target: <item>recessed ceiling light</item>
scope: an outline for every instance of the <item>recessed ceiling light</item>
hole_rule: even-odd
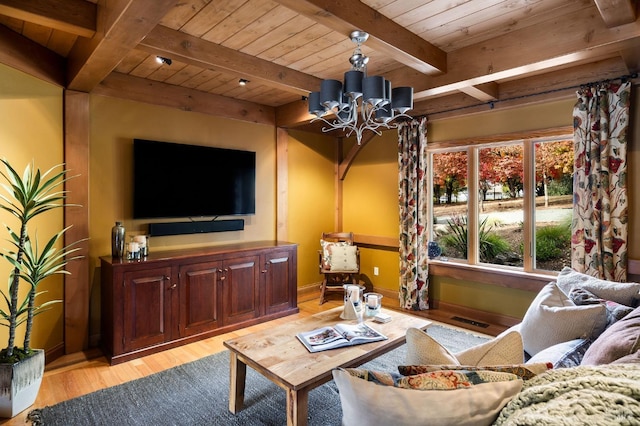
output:
[[[244,86],[248,83],[249,83],[249,80],[244,79],[240,78],[238,83],[239,85]]]
[[[161,64],[165,64],[170,65],[172,64],[172,60],[169,58],[162,57],[160,56],[156,56],[156,61]]]

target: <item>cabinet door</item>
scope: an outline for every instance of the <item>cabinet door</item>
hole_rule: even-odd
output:
[[[265,254],[265,260],[263,273],[265,282],[264,286],[265,292],[265,300],[266,314],[270,314],[286,310],[296,306],[295,283],[295,257],[292,250],[281,250]]]
[[[180,323],[179,328],[181,337],[189,336],[212,330],[220,326],[219,305],[219,288],[222,275],[221,262],[206,262],[182,266],[179,273],[180,279]]]
[[[124,274],[123,308],[123,346],[125,352],[131,351],[162,343],[171,340],[171,298],[173,291],[171,280],[171,267],[161,268],[128,272]]]
[[[222,300],[223,318],[224,325],[232,324],[257,318],[260,314],[259,306],[259,283],[260,279],[259,256],[250,256],[228,259],[223,262],[222,291],[223,296]]]

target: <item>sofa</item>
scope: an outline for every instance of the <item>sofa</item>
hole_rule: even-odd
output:
[[[640,425],[640,283],[618,283],[599,279],[565,268],[539,292],[525,314],[521,323],[482,344],[454,354],[418,328],[407,330],[407,358],[396,372],[380,372],[357,369],[338,369],[332,373],[339,389],[345,426],[360,424],[375,425],[555,425]]]

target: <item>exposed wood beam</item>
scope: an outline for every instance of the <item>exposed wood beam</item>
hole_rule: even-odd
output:
[[[360,143],[361,144],[354,144],[354,145],[347,154],[345,158],[341,161],[338,167],[338,179],[342,181],[344,180],[348,171],[359,153],[377,134],[370,131],[365,133]]]
[[[0,63],[4,64],[50,83],[63,87],[65,83],[65,63],[64,58],[40,45],[1,25],[0,26]]]
[[[531,26],[475,45],[460,49],[449,54],[449,70],[446,75],[427,77],[406,68],[392,71],[385,76],[397,85],[410,85],[414,87],[414,95],[417,100],[458,90],[465,86],[482,84],[503,79],[512,79],[529,74],[536,73],[580,61],[596,58],[600,59],[606,54],[613,56],[619,55],[620,44],[632,39],[640,37],[640,22],[620,26],[614,31],[606,27],[594,6]],[[548,43],[549,36],[563,43]],[[539,37],[546,33],[548,37]]]
[[[636,19],[636,1],[632,0],[594,0],[599,12],[607,27],[612,28],[617,26],[634,22]]]
[[[307,101],[296,101],[291,103],[280,106],[276,108],[276,125],[279,127],[289,128],[297,126],[304,123],[308,123],[314,116],[308,113],[308,105]]]
[[[498,84],[494,82],[491,82],[476,86],[469,86],[461,88],[460,91],[478,100],[483,101],[489,101],[498,99],[498,95],[499,91]]]
[[[186,111],[198,112],[237,120],[270,125],[275,125],[275,112],[272,107],[239,100],[195,90],[189,89],[114,72],[110,75],[93,90],[92,94],[103,95],[174,108]]]
[[[352,30],[363,30],[371,35],[366,45],[424,74],[435,74],[447,71],[447,57],[446,53],[360,1],[336,0],[275,0],[280,4],[325,26],[343,34],[348,38]]]
[[[137,45],[160,21],[166,14],[180,0],[117,0],[103,3],[101,0],[98,10],[98,25],[96,35],[91,39],[79,38],[68,57],[68,89],[89,92],[101,82],[105,77],[109,75],[127,53]]]
[[[5,15],[17,19],[22,20],[58,30],[64,31],[81,37],[92,38],[96,31],[96,13],[97,5],[85,0],[41,0],[35,1],[13,0],[0,0],[0,15]]]
[[[266,85],[297,94],[306,95],[321,84],[321,79],[220,45],[159,25],[142,40],[138,48],[149,53],[168,57],[185,63],[215,70],[237,74],[241,77],[260,82]]]

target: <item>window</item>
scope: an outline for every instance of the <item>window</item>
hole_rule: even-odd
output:
[[[432,238],[442,249],[441,259],[461,263],[489,265],[507,269],[512,268],[529,272],[540,271],[559,271],[570,264],[570,233],[573,187],[573,143],[571,135],[523,138],[482,143],[471,141],[460,143],[433,144],[429,148],[431,164]]]

